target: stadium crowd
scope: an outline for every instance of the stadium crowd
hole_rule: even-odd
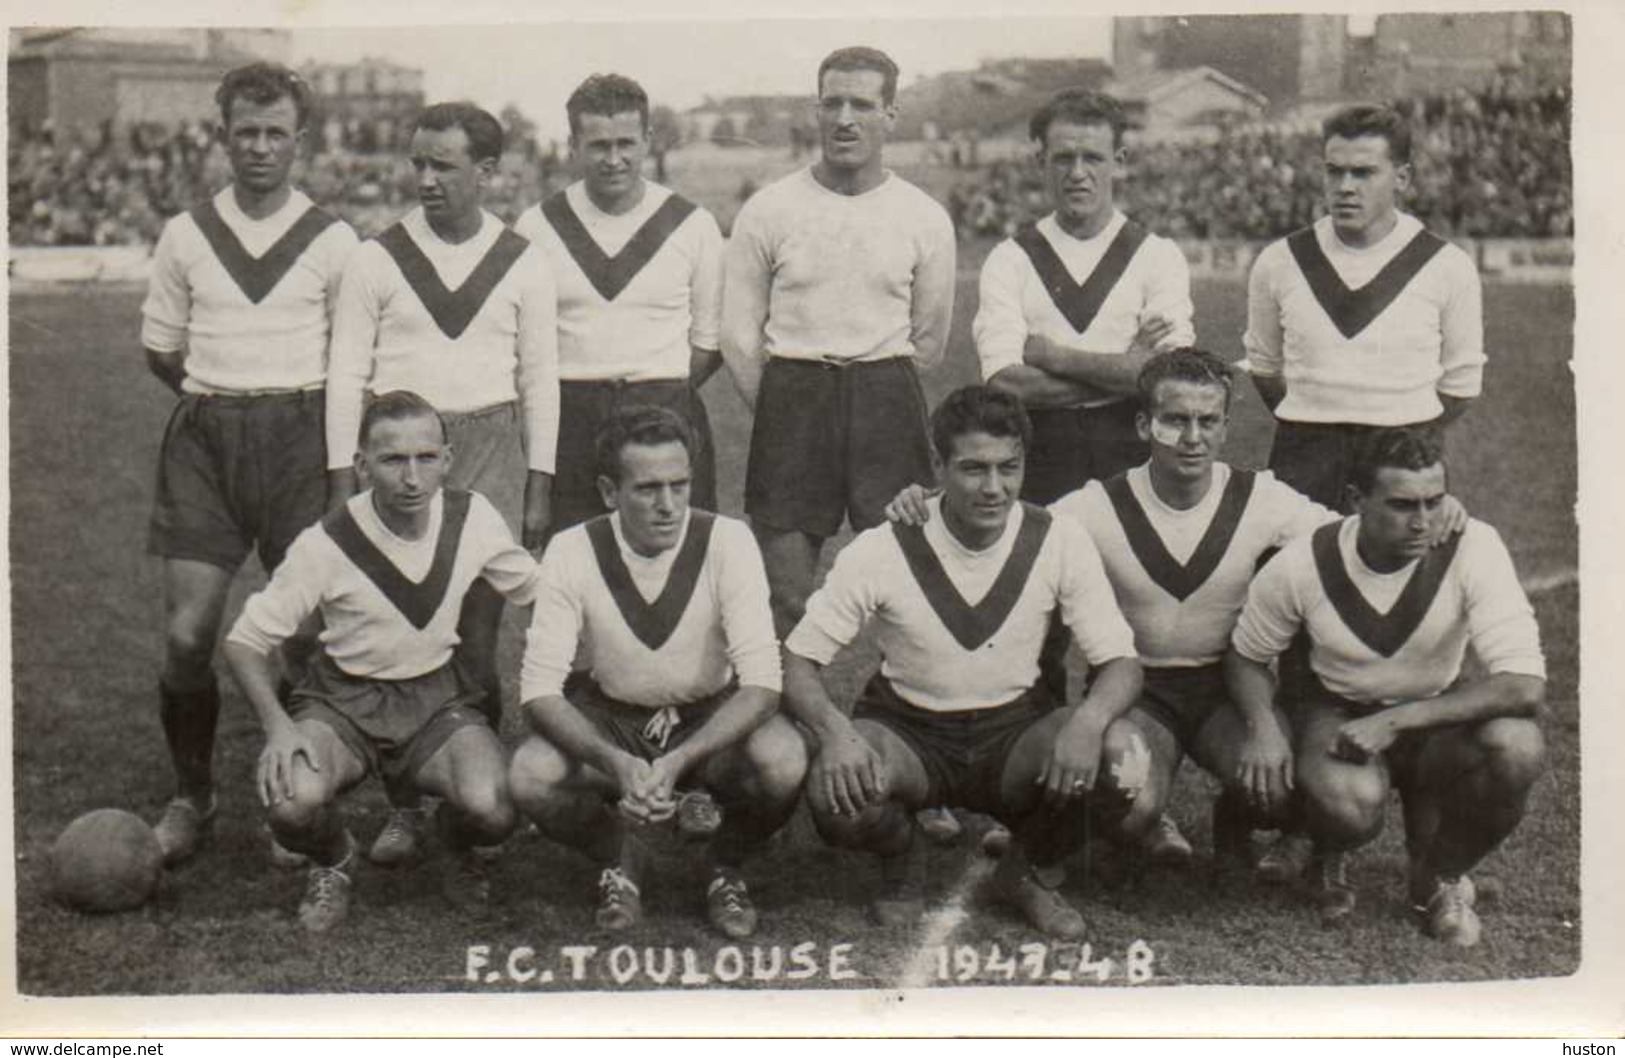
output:
[[[1563,87],[1529,90],[1496,84],[1479,91],[1393,101],[1414,123],[1417,154],[1408,208],[1432,230],[1467,237],[1567,237],[1573,232],[1569,96]],[[171,128],[143,123],[118,136],[107,125],[87,135],[40,130],[13,140],[9,150],[9,227],[13,245],[150,245],[166,217],[187,208],[230,177],[208,126],[187,121]],[[1241,127],[1212,142],[1149,142],[1133,150],[1123,194],[1127,211],[1152,229],[1174,238],[1274,239],[1314,220],[1318,203],[1320,144],[1318,127]],[[375,234],[414,202],[409,173],[394,153],[367,150],[376,137],[343,135],[308,158],[303,183],[316,201],[330,204],[365,237]],[[950,190],[946,204],[962,236],[1003,236],[1046,210],[1042,180],[1031,161],[996,160]],[[508,221],[563,181],[557,153],[528,142],[507,157],[486,206]]]
[[[1433,231],[1468,237],[1540,237],[1573,234],[1571,181],[1569,95],[1563,88],[1519,92],[1497,84],[1478,92],[1396,100],[1391,104],[1411,119],[1417,151],[1408,209]],[[1173,238],[1274,239],[1313,221],[1319,204],[1321,141],[1317,125],[1298,128],[1242,127],[1211,142],[1148,142],[1132,150],[1122,192],[1125,211],[1152,229]],[[1000,160],[954,190],[947,204],[962,234],[1003,237],[1047,210],[1041,174],[1029,158],[1020,163]]]

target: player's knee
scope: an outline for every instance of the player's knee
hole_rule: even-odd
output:
[[[1545,744],[1538,725],[1532,720],[1521,718],[1497,718],[1482,724],[1475,733],[1475,741],[1485,754],[1490,772],[1497,784],[1508,790],[1522,791],[1532,785],[1542,772],[1545,758]]]
[[[472,827],[480,832],[484,842],[493,842],[504,837],[513,829],[516,820],[514,805],[501,772],[494,774],[479,774],[460,778],[453,790],[453,804]]]
[[[532,815],[545,810],[553,803],[570,771],[569,761],[561,752],[540,737],[530,737],[515,751],[508,773],[509,798],[525,813]]]
[[[830,808],[821,809],[815,804],[810,805],[815,828],[825,842],[834,847],[846,849],[864,849],[870,846],[889,821],[888,814],[896,809],[892,802],[887,801],[871,805],[855,813],[839,813]]]
[[[760,797],[771,802],[780,803],[794,798],[801,788],[808,766],[808,756],[805,743],[792,724],[781,717],[773,717],[747,737],[744,750],[751,777],[751,785],[755,786]]]
[[[332,802],[332,795],[313,773],[296,773],[289,794],[272,803],[268,809],[272,827],[279,831],[298,833],[313,829],[321,822],[322,815]]]
[[[194,676],[210,667],[217,630],[201,613],[183,610],[170,615],[166,629],[166,662],[176,675]]]
[[[1385,778],[1377,769],[1339,764],[1300,772],[1298,783],[1310,832],[1339,846],[1352,847],[1364,844],[1377,836],[1383,828],[1389,791]]]

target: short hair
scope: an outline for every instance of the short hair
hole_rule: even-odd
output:
[[[579,134],[579,119],[584,113],[609,117],[633,111],[638,112],[643,130],[648,131],[650,121],[648,97],[645,90],[635,81],[620,74],[592,74],[578,86],[565,102],[571,136]]]
[[[1030,420],[1019,397],[985,385],[969,385],[956,390],[947,396],[931,415],[930,429],[933,446],[939,458],[945,463],[950,459],[954,439],[978,431],[996,437],[1013,437],[1019,441],[1023,454],[1030,450],[1032,431]]]
[[[365,449],[375,426],[381,422],[403,420],[418,417],[432,418],[439,426],[443,442],[448,439],[444,421],[438,410],[427,400],[415,392],[407,390],[394,390],[377,395],[368,402],[363,412],[358,432],[358,448]]]
[[[1374,486],[1378,470],[1389,468],[1418,471],[1444,463],[1444,445],[1442,432],[1433,424],[1376,428],[1359,439],[1354,448],[1349,475],[1349,482],[1363,494],[1369,494]]]
[[[1148,359],[1137,376],[1137,389],[1142,409],[1149,415],[1153,409],[1157,385],[1167,381],[1177,381],[1219,387],[1224,391],[1224,406],[1228,411],[1233,394],[1233,376],[1229,365],[1212,353],[1196,348],[1179,348],[1158,353]]]
[[[621,457],[623,450],[630,445],[653,446],[668,443],[680,443],[691,458],[694,450],[692,432],[686,420],[678,413],[668,408],[641,404],[626,404],[616,409],[599,429],[595,444],[595,461],[598,474],[618,483],[623,469]]]
[[[313,93],[308,84],[290,68],[278,63],[258,62],[233,69],[225,74],[214,96],[224,124],[229,126],[233,102],[241,99],[263,107],[283,98],[291,99],[295,107],[297,128],[306,128],[313,108]]]
[[[1337,111],[1327,118],[1322,125],[1322,145],[1334,137],[1349,139],[1367,136],[1380,137],[1387,142],[1391,161],[1397,166],[1411,163],[1412,145],[1410,126],[1399,113],[1389,107],[1369,104],[1357,104]]]
[[[1103,92],[1078,88],[1067,88],[1056,93],[1031,117],[1029,124],[1029,135],[1032,140],[1043,147],[1050,126],[1058,120],[1083,125],[1105,125],[1111,128],[1114,147],[1120,146],[1128,121],[1121,103],[1113,96]]]
[[[504,132],[496,116],[470,102],[454,101],[433,104],[424,108],[415,119],[414,130],[444,131],[454,128],[461,128],[467,136],[469,156],[476,162],[486,159],[500,159],[504,146]]]
[[[881,93],[883,103],[888,106],[894,102],[899,74],[899,67],[884,51],[866,46],[850,46],[838,49],[827,56],[821,63],[817,71],[816,90],[821,95],[824,76],[829,70],[856,71],[873,71],[881,74],[883,78]]]

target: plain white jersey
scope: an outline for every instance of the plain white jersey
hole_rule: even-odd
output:
[[[935,712],[955,712],[1002,705],[1027,692],[1039,679],[1038,659],[1052,612],[1058,610],[1087,662],[1094,666],[1135,654],[1133,635],[1117,607],[1100,558],[1081,525],[1018,503],[998,541],[980,552],[964,547],[945,526],[938,498],[932,498],[929,521],[919,528],[886,524],[861,533],[844,548],[785,644],[791,652],[825,666],[871,622],[882,658],[881,671],[907,703]]]
[[[464,413],[518,400],[521,407],[524,442],[529,469],[551,473],[555,462],[558,414],[556,298],[552,276],[543,257],[489,213],[482,213],[482,226],[472,238],[453,245],[436,236],[417,207],[380,236],[361,245],[346,268],[335,317],[327,395],[327,439],[329,469],[348,467],[355,451],[365,392],[414,391],[443,413]]]
[[[880,185],[860,195],[841,195],[822,186],[807,167],[760,190],[745,203],[736,218],[726,252],[722,353],[741,388],[753,402],[766,357],[800,358],[844,362],[911,356],[922,369],[938,364],[945,351],[953,311],[956,249],[953,227],[943,207],[923,191],[888,171]]]
[[[513,229],[533,243],[547,258],[557,287],[559,374],[564,381],[624,380],[634,382],[688,378],[692,348],[718,350],[722,292],[722,236],[712,215],[658,184],[647,183],[640,202],[624,214],[608,214],[594,204],[580,181],[521,214]]]
[[[1036,334],[1062,347],[1101,353],[1126,353],[1146,318],[1159,315],[1173,321],[1173,331],[1156,345],[1159,351],[1195,345],[1188,263],[1176,244],[1129,221],[1116,210],[1105,228],[1091,239],[1078,239],[1060,227],[1053,212],[1016,236],[999,243],[985,260],[980,277],[980,299],[972,330],[984,382],[1005,368],[1023,363],[1025,343]],[[1123,398],[1085,403],[1100,404]]]
[[[154,251],[147,295],[142,307],[142,345],[164,354],[185,350],[183,389],[194,393],[242,394],[321,387],[327,375],[330,320],[343,269],[358,240],[348,224],[316,208],[308,197],[295,189],[281,208],[265,218],[251,219],[239,208],[231,185],[197,207],[167,220]]]
[[[1387,705],[1428,698],[1446,691],[1460,675],[1466,650],[1470,645],[1487,672],[1546,677],[1537,624],[1503,541],[1492,527],[1472,519],[1456,540],[1395,571],[1383,573],[1369,569],[1357,552],[1359,517],[1323,527],[1289,545],[1255,577],[1231,643],[1239,655],[1266,664],[1284,651],[1300,628],[1307,628],[1311,640],[1310,667],[1331,692],[1354,702]]]
[[[1186,667],[1213,664],[1222,658],[1260,561],[1289,542],[1339,517],[1264,471],[1241,471],[1215,461],[1211,488],[1197,505],[1180,511],[1158,498],[1144,464],[1106,482],[1095,480],[1055,502],[1050,509],[1058,518],[1082,523],[1098,550],[1123,615],[1134,632],[1137,651],[1146,667]]]
[[[429,525],[422,539],[408,540],[395,535],[378,516],[368,489],[300,534],[266,587],[249,598],[227,639],[268,654],[293,633],[312,612],[320,611],[324,627],[318,636],[328,656],[346,674],[360,678],[406,680],[431,672],[448,663],[459,640],[457,628],[465,595],[476,579],[483,578],[515,605],[529,605],[535,593],[537,562],[517,543],[497,510],[478,492],[441,490],[431,501]]]
[[[1302,422],[1349,423],[1385,426],[1429,421],[1443,412],[1439,394],[1466,399],[1480,394],[1484,361],[1481,284],[1472,260],[1459,248],[1424,230],[1417,218],[1401,213],[1393,231],[1370,248],[1350,248],[1336,235],[1331,218],[1321,218],[1311,228],[1265,247],[1250,274],[1245,349],[1252,374],[1284,378],[1286,395],[1276,410],[1278,418]]]
[[[678,545],[653,557],[639,554],[626,543],[618,512],[569,528],[551,540],[542,561],[535,607],[521,667],[521,701],[561,695],[575,658],[584,657],[593,678],[611,699],[655,709],[681,706],[714,695],[733,682],[780,692],[781,662],[773,627],[764,564],[751,530],[738,520],[691,509]]]

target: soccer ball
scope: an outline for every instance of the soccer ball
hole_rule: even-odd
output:
[[[156,888],[162,866],[162,851],[153,829],[138,816],[120,809],[101,809],[84,814],[70,824],[54,842],[50,855],[53,894],[61,903],[78,910],[98,912],[126,911],[146,903]]]

